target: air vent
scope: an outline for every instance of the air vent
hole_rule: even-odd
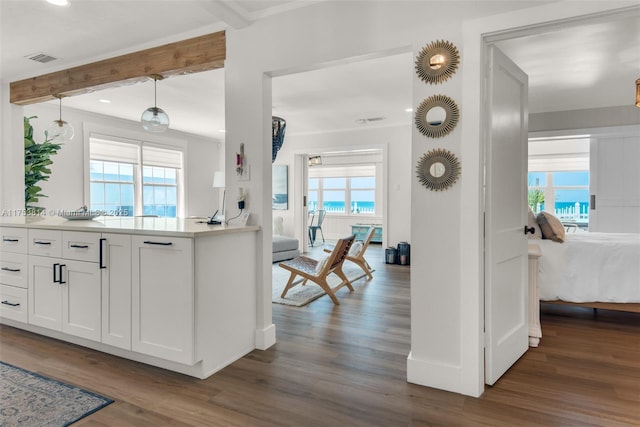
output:
[[[58,58],[42,53],[38,53],[26,56],[26,58],[40,63],[47,63],[58,59]]]

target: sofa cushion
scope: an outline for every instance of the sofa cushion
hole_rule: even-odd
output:
[[[280,252],[298,249],[298,240],[294,238],[280,235],[272,235],[272,252]]]

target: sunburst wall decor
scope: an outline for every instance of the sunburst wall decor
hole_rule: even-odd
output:
[[[422,185],[433,191],[443,191],[450,187],[456,182],[460,175],[461,171],[461,166],[457,157],[450,151],[443,149],[434,149],[423,155],[418,162],[416,170],[418,178]]]
[[[454,44],[440,39],[425,46],[417,56],[415,66],[416,72],[420,79],[429,84],[437,84],[445,81],[455,74],[460,61],[460,56],[458,50]]]
[[[449,133],[454,129],[458,122],[460,113],[457,105],[453,99],[445,95],[433,95],[423,101],[417,109],[415,115],[415,124],[422,134],[428,137],[435,138],[441,137]],[[438,107],[443,108],[445,115],[444,119],[435,121],[429,121],[427,117],[428,113],[433,109]]]

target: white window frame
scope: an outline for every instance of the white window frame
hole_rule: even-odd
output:
[[[318,179],[318,205],[321,210],[324,198],[324,178],[345,178],[345,188],[326,189],[326,191],[345,191],[345,212],[333,212],[327,211],[327,215],[334,216],[358,217],[362,218],[379,216],[381,207],[378,201],[379,185],[378,169],[375,163],[371,164],[344,165],[338,166],[315,166],[310,169],[308,179]],[[351,193],[352,189],[351,182],[351,178],[360,178],[363,177],[374,177],[377,186],[369,189],[359,188],[356,190],[373,190],[374,194],[374,213],[357,213],[351,212]],[[317,191],[310,188],[309,191]]]
[[[177,198],[176,217],[186,217],[186,188],[187,184],[185,168],[187,164],[187,152],[186,141],[175,139],[170,137],[155,135],[123,129],[118,129],[90,123],[83,123],[84,133],[84,195],[85,205],[90,206],[90,172],[91,150],[91,139],[96,138],[133,145],[138,149],[138,161],[134,165],[134,216],[143,215],[142,180],[142,167],[144,163],[143,147],[159,148],[179,152],[181,157],[181,167],[177,171]]]

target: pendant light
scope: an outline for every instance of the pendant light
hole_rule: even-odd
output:
[[[141,117],[141,122],[143,127],[146,131],[158,133],[166,131],[169,126],[169,117],[162,109],[157,107],[157,93],[156,88],[157,84],[157,80],[162,80],[163,76],[156,74],[148,76],[154,80],[154,106],[149,108],[144,111]]]
[[[49,139],[54,142],[62,142],[70,140],[74,137],[74,128],[67,122],[62,120],[61,109],[61,101],[64,95],[55,95],[53,96],[59,99],[59,119],[52,122],[49,126],[46,131]]]

